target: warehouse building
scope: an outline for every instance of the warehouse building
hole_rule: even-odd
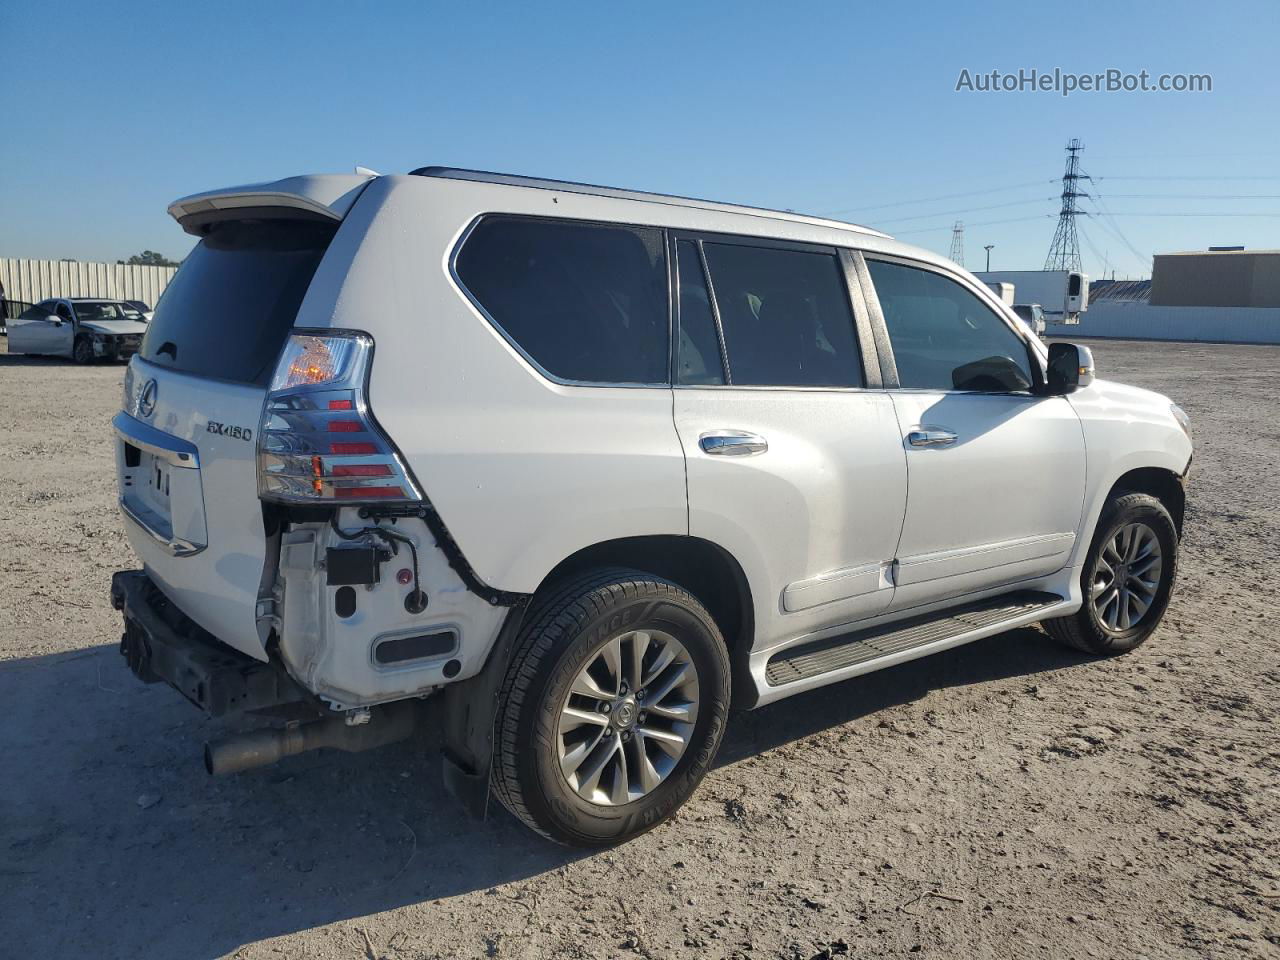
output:
[[[1241,248],[1211,248],[1207,251],[1155,254],[1149,303],[1154,306],[1233,307],[1280,307],[1280,250],[1249,251]]]

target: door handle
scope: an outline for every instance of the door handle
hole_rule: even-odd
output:
[[[947,430],[930,428],[915,430],[908,433],[907,438],[909,445],[916,447],[947,446],[956,442],[958,438],[957,433]]]
[[[699,445],[703,452],[709,455],[726,456],[749,456],[768,452],[768,442],[761,436],[749,432],[722,430],[705,433],[699,437]]]

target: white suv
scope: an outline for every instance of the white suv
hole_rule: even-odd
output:
[[[116,416],[121,511],[143,570],[116,574],[112,600],[125,616],[122,652],[141,679],[166,681],[211,714],[256,710],[290,722],[205,746],[211,773],[239,771],[317,746],[364,750],[432,725],[443,742],[445,782],[477,813],[492,793],[537,832],[573,844],[614,843],[655,825],[681,806],[714,760],[732,705],[748,708],[1041,620],[1055,637],[1098,655],[1132,650],[1157,627],[1173,587],[1192,446],[1184,413],[1159,394],[1095,380],[1087,348],[1042,344],[981,283],[943,258],[857,226],[777,212],[593,186],[427,167],[405,176],[309,176],[194,195],[169,211],[200,242],[170,285],[125,380],[124,410]]]

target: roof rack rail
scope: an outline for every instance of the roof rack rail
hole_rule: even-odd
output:
[[[883,238],[889,235],[869,227],[831,219],[759,207],[583,183],[503,173],[442,166],[424,166],[411,171],[409,175],[499,184],[585,194],[610,198],[663,203],[691,208],[768,217],[856,231]]]

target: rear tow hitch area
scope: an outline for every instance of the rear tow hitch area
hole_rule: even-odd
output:
[[[113,574],[111,590],[112,606],[123,614],[124,629],[119,650],[133,673],[145,683],[165,682],[210,716],[219,717],[230,713],[260,710],[308,700],[308,696],[277,663],[258,661],[222,643],[190,619],[159,590],[144,571],[123,571]]]
[[[235,773],[271,764],[285,757],[324,747],[352,752],[377,748],[410,737],[417,726],[422,705],[415,699],[325,716],[326,711],[292,679],[278,662],[260,662],[223,644],[188,618],[158,589],[144,571],[120,571],[112,577],[111,604],[123,614],[125,626],[120,649],[133,673],[145,683],[166,682],[211,717],[250,712],[287,718],[286,727],[257,729],[205,744],[204,764],[211,775]],[[320,717],[300,722],[298,715]]]

